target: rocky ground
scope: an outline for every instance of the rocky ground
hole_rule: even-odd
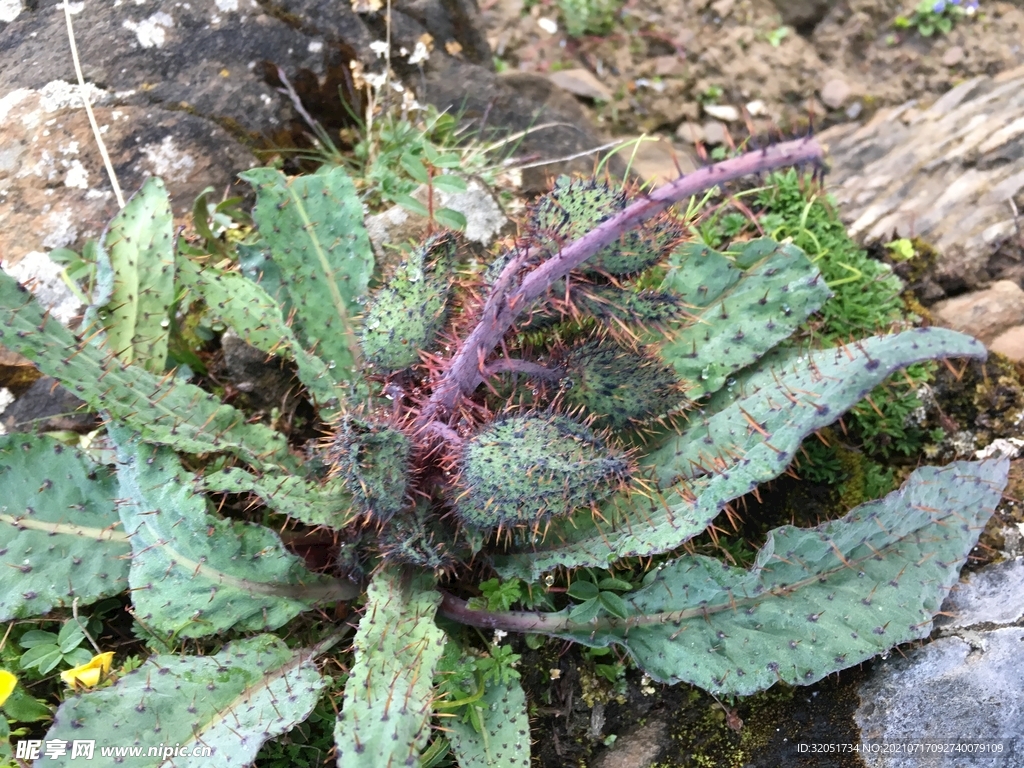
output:
[[[931,101],[958,83],[977,75],[994,75],[1024,63],[1024,9],[1020,2],[983,2],[979,17],[958,24],[950,34],[925,38],[911,30],[896,30],[892,21],[911,5],[904,0],[708,0],[631,0],[624,5],[610,34],[567,40],[556,0],[484,0],[482,19],[496,57],[512,71],[548,73],[582,95],[598,98],[593,114],[597,122],[615,134],[657,132],[683,144],[699,139],[716,144],[726,128],[741,134],[744,108],[757,132],[804,125],[809,117],[830,122],[863,119],[879,108],[915,99]],[[561,24],[551,32],[551,21]]]

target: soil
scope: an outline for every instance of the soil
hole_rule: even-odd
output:
[[[950,34],[924,38],[914,30],[895,30],[893,20],[916,4],[908,0],[844,0],[837,2],[750,0],[629,0],[616,18],[613,32],[607,36],[570,40],[560,28],[554,35],[544,31],[542,19],[558,20],[558,0],[537,0],[524,11],[524,0],[482,0],[483,20],[496,57],[512,70],[545,72],[584,67],[615,95],[609,102],[592,105],[595,120],[613,135],[633,135],[643,132],[673,135],[686,121],[700,124],[707,120],[701,103],[741,106],[751,115],[749,127],[741,120],[727,125],[736,140],[750,127],[755,132],[799,130],[811,117],[817,124],[866,118],[877,108],[916,99],[930,101],[959,82],[981,74],[993,75],[1024,63],[1024,3],[984,1],[977,16],[959,21]],[[801,8],[816,6],[824,12],[801,15]],[[800,26],[786,26],[780,7]]]

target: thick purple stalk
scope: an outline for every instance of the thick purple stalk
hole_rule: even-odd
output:
[[[457,622],[470,626],[519,632],[551,632],[564,631],[569,624],[564,616],[532,612],[492,612],[484,610],[472,610],[466,602],[441,589],[442,601],[438,609],[438,614]]]
[[[515,269],[526,260],[528,249],[502,272],[485,304],[479,322],[459,349],[422,410],[419,421],[421,428],[437,418],[447,418],[461,395],[469,395],[482,383],[487,359],[523,311],[547,292],[551,285],[627,232],[663,212],[676,203],[726,182],[788,166],[819,162],[823,157],[823,149],[815,139],[807,138],[779,144],[730,159],[688,174],[635,201],[618,214],[608,219],[543,263],[525,277],[516,289],[509,291]]]

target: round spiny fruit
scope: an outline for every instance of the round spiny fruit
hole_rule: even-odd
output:
[[[449,232],[431,237],[423,246],[414,250],[398,268],[386,287],[379,290],[373,297],[363,322],[360,334],[360,344],[368,361],[384,371],[398,371],[419,362],[419,353],[429,348],[445,322],[455,260],[456,240]]]
[[[629,467],[625,458],[612,452],[588,429],[569,418],[558,415],[525,414],[507,417],[487,425],[461,448],[459,494],[454,505],[457,515],[466,525],[483,530],[504,527],[536,526],[552,516],[567,515],[576,508],[598,502],[620,487],[628,476]]]
[[[532,211],[529,228],[542,247],[554,250],[583,236],[607,219],[624,209],[629,202],[624,192],[614,190],[607,184],[589,179],[571,179],[563,175],[556,182],[551,192],[538,200]],[[657,263],[683,234],[681,228],[668,219],[662,219],[626,232],[617,240],[590,258],[584,266],[585,270],[619,276],[638,273]]]
[[[412,448],[410,440],[401,430],[349,416],[345,416],[326,455],[337,474],[344,478],[356,508],[381,522],[386,522],[404,506]]]
[[[674,369],[656,358],[619,345],[611,339],[604,338],[589,341],[568,351],[561,363],[566,378],[572,381],[572,386],[566,391],[567,404],[582,407],[588,415],[593,415],[597,426],[619,430],[631,424],[665,415],[678,408],[684,400],[682,388]]]

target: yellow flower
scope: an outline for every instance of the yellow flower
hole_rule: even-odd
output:
[[[14,690],[17,684],[17,679],[15,675],[8,671],[0,669],[0,706],[3,705]]]
[[[110,671],[114,652],[105,652],[95,656],[87,663],[63,672],[59,675],[63,682],[72,688],[83,687],[94,687],[99,684],[102,678]]]

